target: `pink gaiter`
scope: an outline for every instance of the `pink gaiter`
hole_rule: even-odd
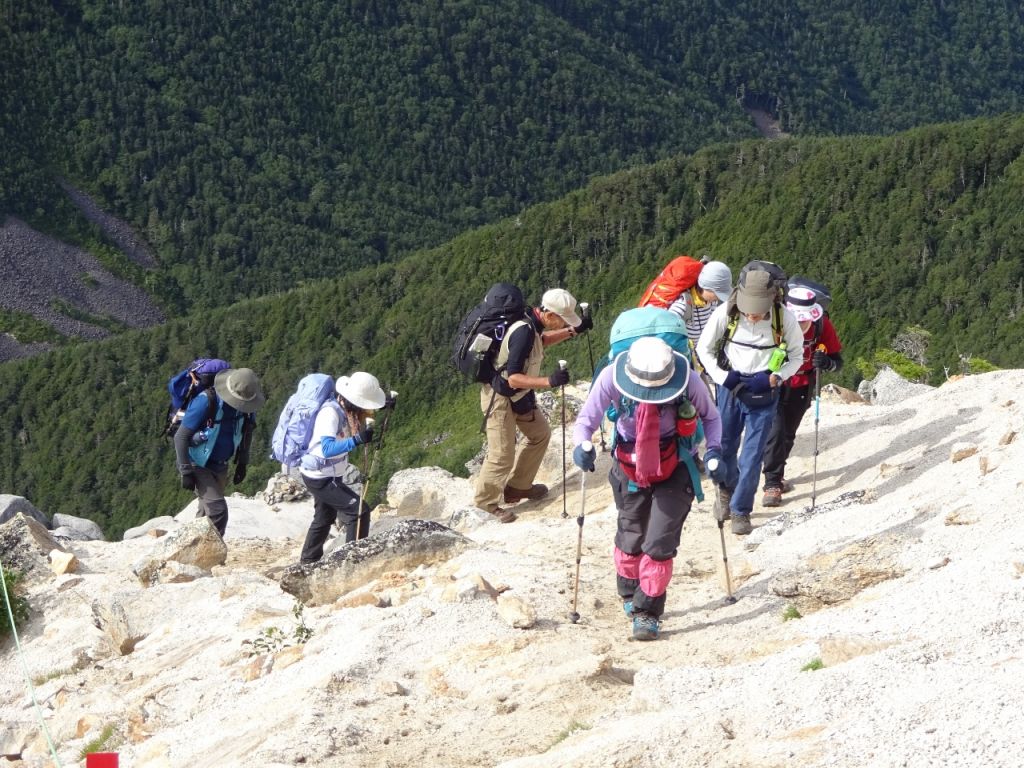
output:
[[[649,597],[658,597],[665,593],[672,576],[674,560],[657,561],[645,554],[640,558],[639,569],[639,581],[642,592]]]
[[[623,578],[635,580],[639,578],[639,574],[641,559],[642,555],[631,555],[626,553],[615,547],[613,551],[613,557],[617,574]]]

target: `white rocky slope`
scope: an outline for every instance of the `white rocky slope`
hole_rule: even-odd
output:
[[[278,587],[279,568],[295,561],[299,541],[228,538],[227,562],[204,578],[143,588],[130,569],[161,541],[148,535],[120,543],[71,542],[81,566],[75,575],[32,579],[32,621],[21,631],[25,662],[62,765],[75,765],[82,747],[110,724],[122,766],[153,768],[173,766],[642,766],[1019,766],[1023,739],[1024,527],[1021,523],[1024,371],[1006,371],[962,380],[885,407],[821,402],[816,511],[809,513],[815,411],[808,413],[787,474],[797,485],[780,510],[755,510],[755,532],[744,541],[725,533],[737,603],[725,605],[719,537],[706,500],[687,520],[660,641],[634,643],[616,597],[610,551],[615,518],[602,472],[587,477],[577,624],[570,623],[582,480],[570,463],[566,520],[557,487],[547,502],[519,505],[515,524],[486,523],[463,531],[473,543],[447,563],[391,572],[333,603],[305,608],[301,620],[314,632],[308,642],[272,653],[248,655],[270,627],[293,637],[295,600]],[[6,643],[0,664],[0,755],[16,756],[11,765],[51,765],[13,646]],[[95,627],[93,605],[115,603],[147,633],[125,656],[114,651],[109,632]],[[556,426],[546,480],[561,480],[560,431]],[[435,477],[422,501],[448,518],[459,504],[444,506],[431,494],[444,484]],[[790,606],[804,617],[783,621]],[[819,659],[823,669],[800,671]]]

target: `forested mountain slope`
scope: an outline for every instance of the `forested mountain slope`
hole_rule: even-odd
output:
[[[588,339],[595,356],[603,354],[614,314],[635,302],[646,282],[677,252],[708,253],[737,269],[751,257],[773,259],[788,269],[828,281],[835,293],[833,315],[850,359],[842,381],[854,383],[856,357],[869,357],[908,325],[921,325],[934,335],[928,360],[936,377],[966,353],[1007,368],[1024,364],[1024,241],[1020,233],[1024,194],[1024,117],[1006,117],[917,129],[888,138],[801,139],[724,144],[601,179],[557,202],[535,206],[508,220],[471,231],[438,248],[285,293],[172,321],[163,326],[0,366],[0,421],[15,440],[0,444],[0,490],[30,497],[40,508],[94,518],[112,535],[155,514],[175,512],[187,497],[177,486],[171,449],[157,438],[168,376],[196,356],[221,356],[262,373],[268,395],[253,456],[264,455],[277,414],[301,374],[318,369],[337,375],[362,367],[401,393],[382,469],[370,493],[382,490],[388,473],[399,467],[436,463],[457,471],[481,446],[476,389],[457,378],[447,362],[452,334],[461,316],[498,280],[516,281],[535,302],[545,288],[560,284],[595,306],[597,327],[590,337],[559,346],[547,363],[566,356],[576,377],[589,377]],[[242,490],[257,491],[274,468],[269,460],[255,466]]]
[[[996,0],[962,3],[847,0],[841,3],[801,0],[781,6],[752,2],[546,0],[348,2],[237,0],[110,2],[105,0],[11,1],[0,14],[0,214],[13,213],[37,227],[85,244],[96,237],[56,184],[58,173],[92,195],[100,206],[132,223],[155,249],[162,269],[145,283],[171,313],[220,305],[391,259],[578,188],[593,176],[755,133],[742,107],[759,105],[781,118],[783,130],[800,134],[887,132],[929,122],[1021,109],[1024,96],[1024,24],[1019,6]]]

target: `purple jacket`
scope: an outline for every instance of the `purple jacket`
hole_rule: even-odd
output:
[[[609,404],[613,402],[620,411],[622,395],[615,387],[613,381],[614,365],[608,365],[601,372],[591,386],[586,402],[575,423],[573,434],[574,446],[590,440],[598,428]],[[696,373],[691,370],[686,389],[686,393],[702,421],[708,449],[720,450],[721,434],[721,423],[718,411],[710,396],[704,383]],[[622,440],[633,441],[636,436],[635,417],[620,415],[616,422],[617,431]],[[660,415],[660,436],[667,437],[676,432],[676,417],[674,409],[664,408]]]

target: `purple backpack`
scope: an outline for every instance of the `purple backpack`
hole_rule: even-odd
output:
[[[303,377],[299,382],[296,392],[292,394],[281,413],[271,441],[272,457],[277,461],[289,467],[297,466],[307,452],[317,413],[324,404],[330,402],[335,393],[335,382],[329,375],[321,373],[312,373]]]
[[[213,386],[216,374],[231,367],[229,362],[219,359],[200,358],[195,360],[186,368],[169,379],[167,387],[170,395],[170,404],[168,408],[163,434],[173,436],[178,428],[190,402],[202,392]],[[211,405],[215,405],[216,399],[210,398]]]

